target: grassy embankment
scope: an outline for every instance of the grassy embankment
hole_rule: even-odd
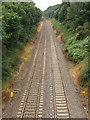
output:
[[[65,26],[54,19],[50,19],[53,24],[54,28],[59,32],[62,39],[65,44],[64,45],[64,49],[66,52],[70,60],[74,62],[74,64],[70,71],[70,73],[71,73],[75,80],[76,81],[74,81],[76,85],[79,84],[82,86],[89,86],[90,84],[89,75],[88,60],[88,55],[87,50],[83,47],[86,45],[87,45],[89,37],[84,38],[86,39],[79,40],[75,39],[77,38],[77,33],[69,31]]]

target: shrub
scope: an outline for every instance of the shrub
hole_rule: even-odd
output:
[[[81,71],[80,82],[81,85],[84,86],[90,86],[90,69],[88,65],[85,65]]]

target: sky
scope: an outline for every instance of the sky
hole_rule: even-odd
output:
[[[61,4],[62,2],[62,0],[33,0],[37,7],[41,9],[42,11],[46,10],[49,6],[52,6],[57,4]]]

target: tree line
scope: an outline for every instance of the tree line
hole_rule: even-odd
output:
[[[51,6],[46,10],[44,12],[44,16],[52,18],[54,18],[60,22],[65,22],[63,23],[67,24],[67,28],[71,28],[71,30],[73,30],[77,28],[79,26],[83,26],[84,23],[90,21],[90,16],[89,18],[90,13],[89,6],[90,6],[90,2],[74,2],[76,3],[72,2],[63,2],[62,4],[54,5],[56,6]]]
[[[15,68],[20,61],[19,59],[20,51],[22,50],[25,45],[30,39],[36,31],[38,24],[41,18],[42,13],[40,9],[34,6],[36,5],[32,2],[3,2],[2,5],[2,53],[3,51],[2,58],[2,75],[3,79],[6,79],[9,75],[10,77],[10,73],[13,72],[13,68]]]

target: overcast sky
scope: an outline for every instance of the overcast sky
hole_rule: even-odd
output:
[[[62,2],[62,0],[32,0],[35,1],[33,2],[37,4],[35,5],[43,11],[45,10],[50,6],[52,6],[57,4],[61,4]]]

